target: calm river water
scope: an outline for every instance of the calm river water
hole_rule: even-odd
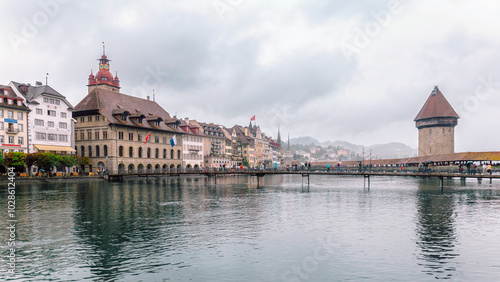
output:
[[[218,180],[216,184],[203,178],[128,180],[122,183],[90,182],[17,185],[17,277],[8,280],[37,281],[291,281],[415,281],[442,279],[465,281],[500,281],[500,181],[483,180],[482,185],[475,180],[445,180],[445,190],[441,194],[437,179],[373,177],[370,189],[363,188],[363,177],[312,176],[309,190],[303,189],[300,176],[266,176],[257,189],[255,176],[251,184],[248,177],[230,177]],[[2,189],[0,206],[3,225],[7,226],[6,189]],[[2,260],[7,254],[8,229],[1,228]],[[6,261],[0,261],[0,271],[6,270]],[[0,272],[0,280],[6,272]]]

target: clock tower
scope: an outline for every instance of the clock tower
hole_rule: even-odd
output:
[[[110,61],[105,54],[105,46],[103,43],[103,53],[100,59],[98,59],[99,63],[99,70],[95,76],[92,72],[89,76],[88,81],[88,93],[90,93],[93,89],[98,88],[119,92],[120,87],[119,84],[119,79],[116,74],[114,78],[110,71],[110,67],[109,63]]]

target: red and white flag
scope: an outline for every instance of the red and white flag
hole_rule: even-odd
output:
[[[145,138],[145,142],[146,144],[151,134],[151,131]]]
[[[255,121],[255,115],[249,120],[251,121]]]

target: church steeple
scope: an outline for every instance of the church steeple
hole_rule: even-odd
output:
[[[103,53],[100,59],[98,59],[99,63],[99,70],[95,76],[91,73],[89,77],[89,83],[88,85],[89,89],[89,93],[95,88],[102,88],[118,92],[120,88],[119,84],[119,80],[116,74],[114,78],[110,71],[110,61],[107,57],[105,53],[105,46],[103,41]]]
[[[279,125],[278,123],[278,129],[277,142],[281,147],[282,143],[281,145],[281,139]]]

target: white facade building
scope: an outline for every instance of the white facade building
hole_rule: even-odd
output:
[[[204,159],[203,155],[204,149],[204,141],[203,137],[205,136],[200,130],[198,126],[190,124],[189,118],[187,118],[179,121],[181,122],[179,126],[186,134],[182,135],[182,139],[183,155],[182,157],[183,169],[201,169],[203,164]]]
[[[15,82],[11,82],[9,85],[15,92],[19,96],[24,98],[27,105],[31,110],[28,116],[28,153],[41,152],[51,152],[56,153],[71,154],[75,152],[74,145],[74,121],[72,117],[73,106],[67,101],[65,97],[48,85],[43,85],[38,81],[35,86]]]

